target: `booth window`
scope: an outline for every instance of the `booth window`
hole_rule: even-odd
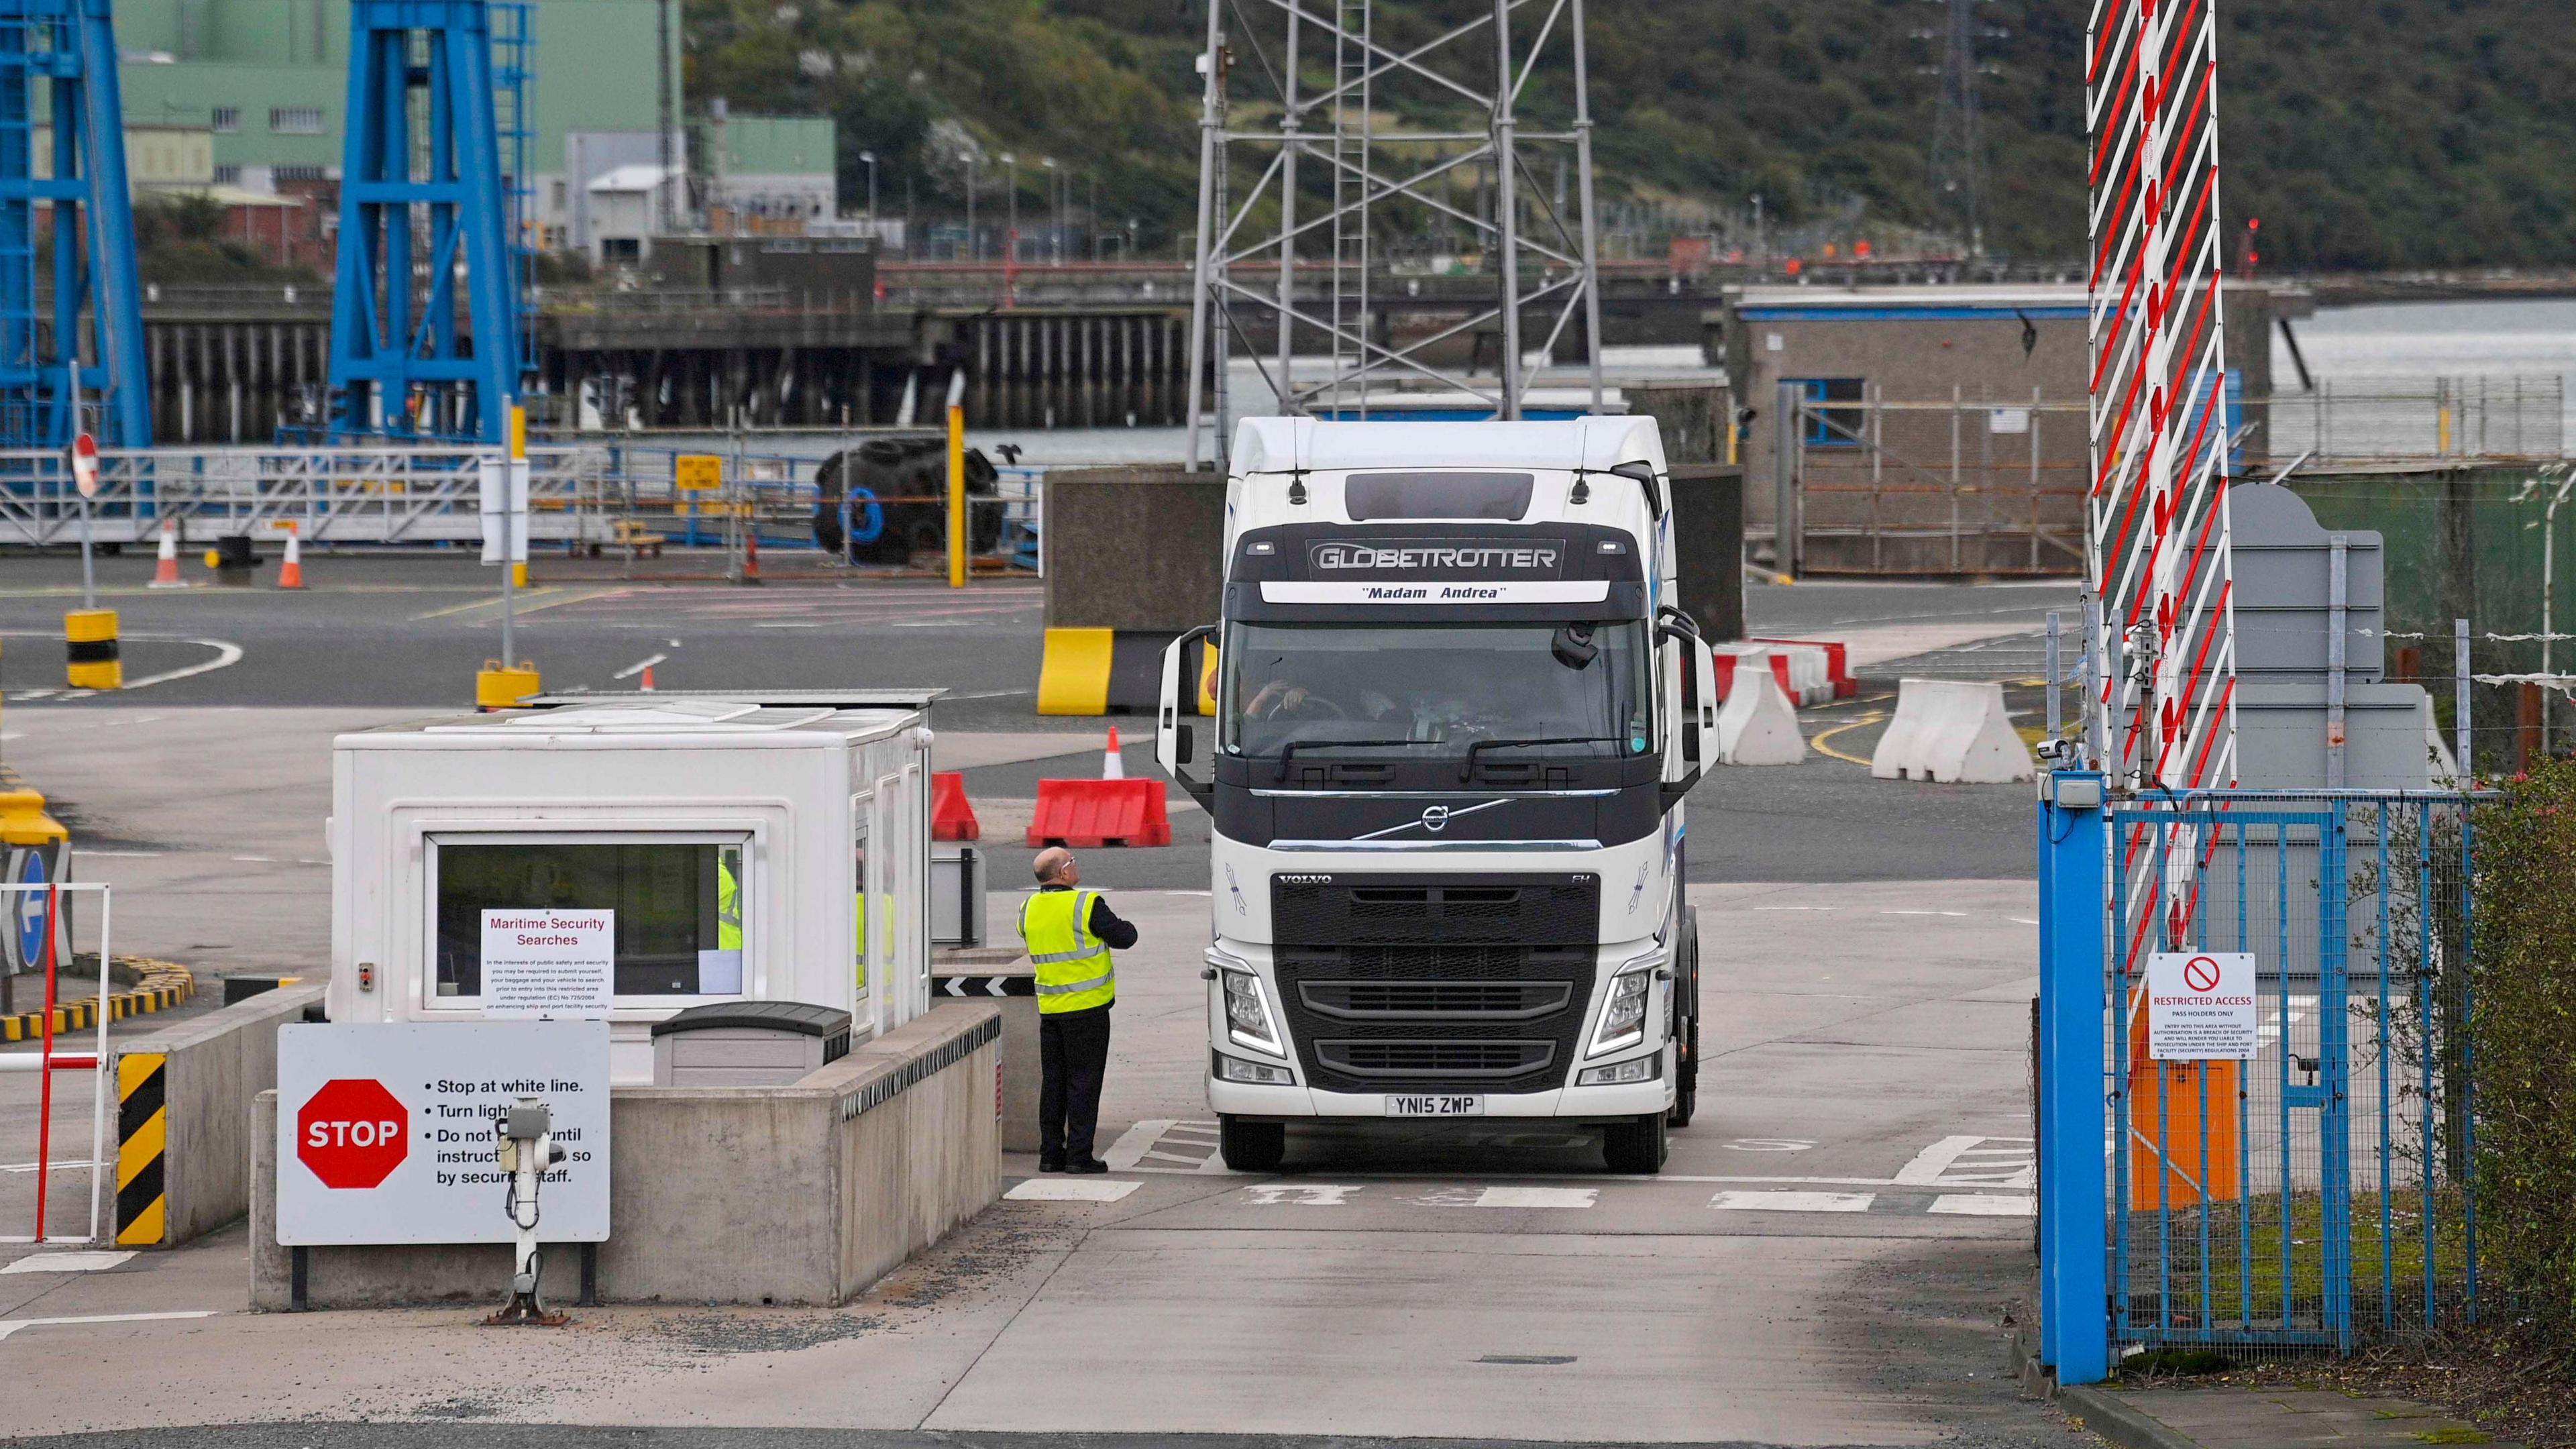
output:
[[[484,911],[548,908],[615,911],[614,986],[616,997],[739,996],[743,989],[743,925],[747,902],[743,843],[739,840],[472,839],[448,837],[432,839],[434,992],[442,1001],[481,996],[481,929]]]
[[[1865,378],[1809,378],[1784,380],[1801,389],[1806,406],[1803,412],[1803,439],[1808,448],[1852,448],[1861,446],[1866,409],[1856,406],[1832,407],[1832,403],[1857,404],[1865,402]]]

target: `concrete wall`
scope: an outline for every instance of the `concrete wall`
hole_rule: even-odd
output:
[[[1034,983],[1034,967],[1018,946],[991,946],[934,953],[933,964],[933,994],[944,996],[948,978],[968,978],[967,998],[992,1001],[1001,1011],[1003,1024],[1003,1110],[1002,1147],[1005,1152],[1036,1152],[1039,1146],[1037,1103],[1042,1074],[1038,1032],[1039,1014],[1035,995],[1008,995],[994,999],[985,993],[985,983],[999,977]]]
[[[1171,466],[1050,471],[1045,479],[1045,621],[1048,627],[1087,627],[1174,633],[1218,621],[1223,571],[1225,477],[1215,471],[1192,474]]]
[[[1727,425],[1733,409],[1732,394],[1724,383],[1708,379],[1631,384],[1621,388],[1631,416],[1650,416],[1657,422],[1668,465],[1726,463]]]
[[[162,1054],[164,1234],[156,1246],[177,1246],[242,1216],[250,1207],[254,1097],[276,1086],[277,1027],[298,1020],[307,1006],[320,1001],[325,987],[319,982],[264,993],[206,1015],[118,1043],[117,1055]],[[142,1122],[131,1140],[144,1140],[151,1126]]]
[[[788,1087],[619,1087],[612,1092],[612,1237],[598,1249],[598,1293],[603,1300],[826,1305],[843,1302],[999,1198],[1001,1137],[997,1097],[1003,1050],[999,1008],[987,1003],[949,1003]],[[319,1309],[483,1300],[506,1296],[510,1249],[488,1245],[319,1247],[308,1250],[307,1307]],[[254,1309],[290,1309],[292,1252],[274,1241],[275,1094],[262,1094],[255,1140],[251,1302]],[[570,1303],[579,1290],[579,1249],[562,1244],[549,1249],[544,1290],[550,1302]]]

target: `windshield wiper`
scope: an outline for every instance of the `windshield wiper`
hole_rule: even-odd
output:
[[[1300,749],[1335,748],[1376,748],[1410,746],[1443,743],[1437,740],[1395,739],[1352,740],[1309,739],[1290,741],[1283,746],[1279,757],[1275,779],[1286,779],[1292,758]]]
[[[1588,737],[1560,737],[1511,740],[1495,739],[1474,741],[1468,748],[1460,777],[1462,783],[1472,781],[1478,754],[1486,749],[1506,749],[1589,743],[1623,743],[1619,737],[1592,736]]]

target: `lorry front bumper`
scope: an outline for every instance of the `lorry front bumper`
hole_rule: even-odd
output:
[[[1578,1121],[1609,1121],[1669,1110],[1672,1098],[1668,1072],[1665,1079],[1609,1086],[1567,1087],[1543,1092],[1482,1094],[1483,1118],[1543,1118]],[[1332,1092],[1300,1086],[1268,1086],[1224,1081],[1207,1079],[1208,1104],[1217,1114],[1263,1120],[1388,1118],[1387,1094]],[[1471,1122],[1481,1118],[1393,1118],[1410,1123]]]

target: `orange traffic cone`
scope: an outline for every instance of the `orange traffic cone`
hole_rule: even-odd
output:
[[[648,664],[642,669],[640,688],[641,692],[652,692],[655,688],[653,666]]]
[[[301,590],[305,588],[300,561],[300,534],[294,531],[288,531],[286,539],[285,555],[276,582],[276,588]]]
[[[189,587],[180,576],[177,553],[175,524],[165,520],[161,532],[155,574],[149,586],[158,589]]]
[[[1123,760],[1121,755],[1118,729],[1114,725],[1109,728],[1104,758],[1102,779],[1124,779]]]
[[[761,583],[757,537],[756,531],[746,534],[745,562],[741,582],[748,584],[756,584]]]

